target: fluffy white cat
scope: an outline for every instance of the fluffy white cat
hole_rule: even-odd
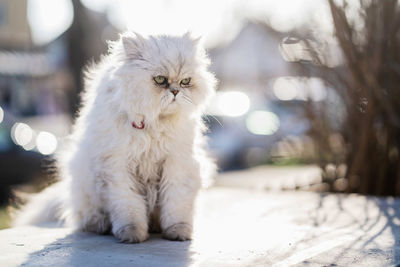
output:
[[[124,33],[119,40],[111,44],[109,54],[102,58],[100,63],[90,68],[86,77],[85,90],[82,96],[82,107],[75,124],[71,138],[72,145],[60,153],[59,162],[62,180],[40,194],[22,210],[15,224],[38,223],[51,219],[62,219],[74,225],[77,229],[101,233],[112,232],[117,239],[124,242],[141,242],[147,239],[149,231],[162,231],[163,237],[172,240],[186,240],[191,239],[194,202],[202,181],[213,172],[214,166],[203,149],[204,141],[203,132],[205,128],[201,118],[205,105],[214,92],[215,78],[208,70],[209,61],[204,50],[187,34],[181,37],[163,36],[151,36],[145,38],[135,33]]]

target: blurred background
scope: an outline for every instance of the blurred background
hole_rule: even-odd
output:
[[[216,1],[176,0],[131,1],[125,0],[0,0],[0,205],[5,206],[12,201],[10,189],[27,183],[36,184],[33,190],[38,190],[50,182],[53,172],[51,155],[57,151],[64,137],[69,134],[79,102],[78,94],[82,91],[82,68],[88,63],[98,60],[101,54],[107,52],[107,40],[116,40],[120,32],[129,29],[145,34],[181,34],[189,30],[195,35],[202,37],[212,61],[211,69],[219,80],[218,90],[204,118],[210,129],[208,133],[210,150],[217,160],[221,172],[264,166],[284,169],[290,166],[313,166],[318,176],[312,183],[317,184],[320,191],[345,192],[380,195],[398,195],[400,191],[400,21],[399,2],[394,0],[345,1],[299,0],[251,0],[247,1],[231,0]],[[310,189],[313,184],[295,181],[289,189]],[[7,211],[3,207],[0,211],[0,228],[6,226]]]

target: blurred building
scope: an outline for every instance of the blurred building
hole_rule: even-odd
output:
[[[55,152],[62,137],[69,133],[73,115],[79,103],[78,93],[83,89],[82,69],[89,61],[96,61],[107,49],[106,41],[118,39],[118,31],[111,23],[106,11],[102,12],[86,8],[80,0],[67,1],[74,17],[61,32],[45,44],[35,45],[35,33],[43,27],[40,23],[30,29],[27,0],[0,0],[0,173],[8,180],[2,182],[1,186],[19,182],[37,175],[32,173],[40,170],[40,159]],[[280,44],[286,34],[275,31],[265,23],[246,22],[232,41],[210,49],[209,53],[212,61],[211,69],[216,75],[219,82],[217,97],[212,105],[213,110],[209,122],[211,127],[210,144],[218,158],[221,169],[240,168],[263,162],[269,157],[271,149],[285,135],[298,135],[304,132],[305,125],[302,121],[293,119],[296,111],[291,110],[290,106],[295,107],[295,97],[299,95],[296,88],[287,89],[289,79],[278,79],[289,76],[296,76],[290,64],[283,59],[280,53]],[[47,10],[52,5],[46,4],[41,10]]]
[[[210,54],[212,61],[212,70],[217,76],[220,82],[220,90],[232,88],[241,88],[246,91],[262,91],[266,89],[266,85],[269,80],[276,77],[291,75],[291,69],[289,64],[284,60],[280,54],[279,47],[282,40],[286,35],[274,30],[264,23],[248,22],[231,42],[221,47],[211,49]]]
[[[47,172],[47,155],[53,154],[60,146],[60,141],[70,133],[73,117],[79,102],[79,94],[83,86],[82,68],[89,62],[99,60],[100,54],[107,51],[107,40],[118,38],[117,30],[111,26],[105,14],[90,10],[83,6],[79,0],[73,0],[69,2],[72,6],[72,22],[44,42],[35,41],[34,34],[40,31],[45,25],[30,23],[32,19],[29,15],[32,10],[28,12],[29,5],[27,0],[0,0],[0,203],[8,198],[9,186],[38,178],[45,177]],[[39,7],[41,12],[48,10],[50,5],[46,4]]]
[[[32,46],[31,37],[29,26],[27,18],[27,0],[0,0],[0,48],[13,48],[26,49]]]
[[[217,94],[209,109],[211,116],[207,118],[211,129],[210,134],[210,146],[218,160],[221,170],[242,168],[263,163],[271,162],[271,151],[275,150],[281,140],[288,136],[301,136],[307,128],[306,122],[297,118],[299,106],[295,98],[300,96],[300,92],[296,92],[297,83],[291,89],[288,83],[278,86],[287,80],[297,75],[291,64],[283,59],[280,52],[280,44],[287,34],[275,31],[265,23],[248,22],[229,44],[209,50],[212,61],[211,69],[216,75],[219,81]]]
[[[68,91],[72,89],[71,75],[67,65],[64,40],[60,38],[47,45],[37,48],[32,42],[30,27],[28,21],[26,0],[0,0],[0,178],[0,204],[8,198],[9,192],[9,185],[16,184],[43,176],[43,160],[45,156],[54,152],[57,147],[57,136],[62,136],[68,134],[70,122],[68,114]]]

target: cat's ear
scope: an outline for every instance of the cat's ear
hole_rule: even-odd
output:
[[[141,35],[137,33],[133,32],[128,32],[121,35],[121,39],[124,49],[124,51],[127,57],[131,59],[135,59],[143,57],[142,56],[142,51],[144,51],[145,44],[146,42],[145,38]]]
[[[200,44],[202,40],[201,36],[194,36],[193,33],[192,33],[188,31],[189,32],[186,32],[183,36],[183,38],[185,38],[191,42],[192,42],[192,44],[196,47],[200,45],[198,44]]]

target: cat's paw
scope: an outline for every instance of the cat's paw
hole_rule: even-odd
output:
[[[148,237],[148,233],[146,229],[146,231],[138,229],[138,227],[134,224],[129,224],[119,228],[115,231],[113,231],[114,236],[121,242],[128,243],[139,243],[145,241]]]
[[[191,240],[192,231],[192,227],[190,224],[184,223],[178,223],[169,227],[163,231],[163,238],[170,240],[177,241],[182,241]]]

